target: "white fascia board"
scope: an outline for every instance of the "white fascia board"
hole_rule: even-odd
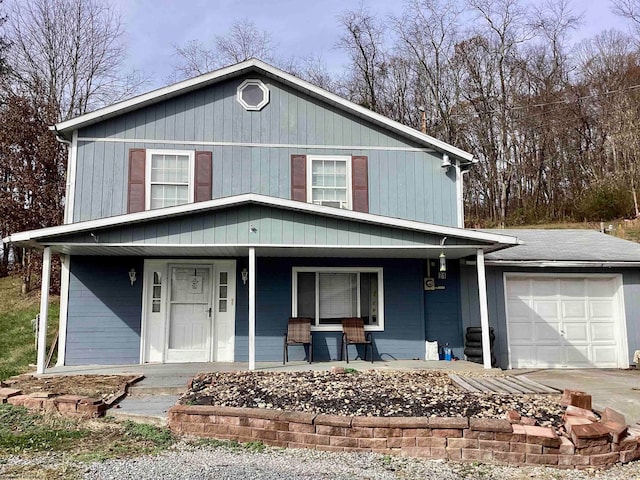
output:
[[[97,110],[93,112],[61,122],[49,128],[61,134],[84,127],[115,115],[120,114],[193,90],[211,83],[217,82],[252,68],[256,68],[281,81],[289,84],[329,103],[409,137],[422,144],[426,144],[437,149],[448,153],[467,163],[475,163],[473,155],[449,144],[367,109],[263,62],[257,59],[250,59],[243,62],[216,70],[212,72],[176,83]]]
[[[118,226],[156,219],[168,218],[186,214],[252,203],[321,215],[336,218],[405,229],[424,233],[461,238],[505,245],[516,245],[520,243],[516,237],[476,231],[400,219],[312,204],[285,199],[255,194],[243,194],[202,202],[192,203],[160,209],[152,210],[82,222],[17,233],[3,239],[4,242],[27,242],[50,236],[85,232],[91,230]]]
[[[520,261],[514,260],[487,260],[484,265],[491,266],[528,267],[545,268],[626,268],[624,267],[635,268],[640,267],[640,261],[562,261],[540,260],[524,260]]]

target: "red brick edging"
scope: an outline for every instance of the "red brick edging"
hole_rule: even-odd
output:
[[[267,445],[294,448],[306,448],[330,451],[368,451],[386,454],[395,454],[435,459],[466,460],[501,463],[550,465],[566,468],[580,468],[609,466],[619,462],[625,463],[640,458],[640,446],[636,437],[631,435],[612,437],[609,431],[588,431],[587,436],[579,435],[575,425],[572,439],[557,435],[553,428],[513,424],[509,420],[456,417],[351,417],[247,408],[176,405],[169,410],[169,427],[175,433],[242,442],[260,441]]]
[[[88,397],[73,395],[65,395],[53,396],[46,392],[27,395],[22,394],[22,391],[10,388],[0,388],[0,404],[7,403],[17,406],[22,406],[31,410],[50,412],[56,411],[64,415],[78,415],[84,417],[98,417],[103,415],[108,408],[101,399],[97,399]]]

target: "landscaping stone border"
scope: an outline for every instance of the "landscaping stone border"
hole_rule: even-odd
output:
[[[44,392],[25,395],[19,390],[8,388],[0,388],[0,403],[7,403],[17,406],[22,406],[31,410],[47,412],[57,411],[61,414],[69,416],[96,417],[103,416],[108,407],[102,400],[93,398],[74,395],[65,395],[53,396],[49,393]]]
[[[125,382],[119,386],[119,390],[105,403],[103,400],[89,397],[74,395],[54,395],[48,392],[39,392],[24,395],[21,390],[10,388],[0,388],[0,404],[7,403],[18,406],[22,406],[31,410],[47,412],[56,411],[62,415],[87,417],[102,417],[109,408],[126,396],[129,386],[143,379],[144,375],[139,375]]]
[[[590,432],[584,437],[573,427],[573,438],[558,436],[553,428],[518,424],[506,419],[497,419],[454,417],[352,417],[250,408],[191,405],[176,405],[169,410],[169,427],[174,433],[201,437],[244,442],[259,441],[270,446],[294,448],[305,448],[329,451],[361,451],[460,461],[478,461],[511,464],[535,464],[578,469],[610,466],[619,462],[626,463],[640,458],[640,448],[637,437],[628,433],[615,439],[608,432]]]

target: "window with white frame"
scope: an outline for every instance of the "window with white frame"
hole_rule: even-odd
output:
[[[363,319],[367,330],[384,330],[383,311],[383,273],[382,268],[359,267],[355,268],[313,267],[294,267],[292,273],[292,281],[293,301],[292,310],[293,316],[313,318],[313,330],[338,330],[343,318],[359,317]]]
[[[352,209],[351,198],[351,156],[317,156],[309,155],[307,169],[307,184],[311,187],[307,189],[308,195],[307,201],[319,205],[329,206],[346,209]]]
[[[193,202],[194,198],[193,180],[194,160],[194,151],[157,150],[147,150],[146,164],[147,170],[146,206],[148,210],[173,206]]]

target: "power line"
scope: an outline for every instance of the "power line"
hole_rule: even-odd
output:
[[[639,84],[631,86],[609,91],[581,96],[570,99],[560,100],[550,102],[540,103],[529,105],[521,105],[509,107],[505,109],[495,109],[481,112],[456,113],[451,115],[451,117],[479,116],[485,114],[492,114],[507,111],[522,110],[562,104],[570,104],[593,98],[602,97],[622,92],[635,90],[640,88]]]

